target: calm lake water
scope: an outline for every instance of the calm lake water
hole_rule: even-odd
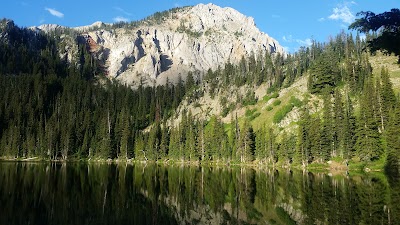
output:
[[[0,224],[161,224],[400,224],[400,180],[387,177],[383,174],[351,175],[330,175],[286,170],[256,170],[248,168],[186,167],[178,166],[140,165],[69,163],[19,163],[1,162],[0,167]]]

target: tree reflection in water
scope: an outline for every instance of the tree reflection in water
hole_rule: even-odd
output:
[[[398,178],[387,177],[383,174],[374,174],[345,176],[341,175],[330,176],[322,173],[310,173],[293,170],[257,170],[249,168],[242,168],[178,166],[163,166],[155,164],[142,165],[79,163],[16,163],[2,162],[0,166],[0,224],[400,224],[400,182]]]

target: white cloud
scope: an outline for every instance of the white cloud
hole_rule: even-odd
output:
[[[130,19],[120,16],[118,16],[112,19],[114,20],[112,21],[117,22],[128,22],[129,20]]]
[[[312,40],[309,38],[308,38],[304,40],[299,39],[295,39],[291,36],[293,35],[289,35],[287,36],[283,36],[282,39],[284,42],[292,43],[296,43],[302,46],[311,46],[312,44]]]
[[[48,8],[46,6],[45,10],[49,12],[50,14],[59,18],[63,18],[64,16],[64,14],[59,11],[55,10],[56,9]]]
[[[114,9],[118,11],[123,13],[124,14],[128,16],[132,16],[132,13],[130,13],[119,7],[113,7]]]
[[[345,23],[349,24],[353,22],[355,19],[355,17],[348,6],[348,5],[355,4],[355,2],[348,2],[350,3],[341,4],[334,8],[333,10],[333,14],[331,14],[328,18],[332,20],[340,20]]]
[[[321,17],[323,18],[319,18],[318,21],[320,22],[324,22],[325,20],[325,18]]]
[[[292,35],[288,35],[290,36],[283,36],[282,40],[283,38],[283,41],[288,42],[293,42],[293,38]]]
[[[309,38],[308,38],[304,40],[296,39],[296,41],[297,43],[303,46],[311,46],[312,44],[312,40]]]
[[[290,52],[290,47],[286,46],[283,46],[283,48],[286,53]]]
[[[182,6],[178,3],[174,3],[174,7],[180,7]]]

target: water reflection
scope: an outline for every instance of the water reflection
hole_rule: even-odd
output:
[[[0,224],[400,224],[400,179],[388,178],[382,174],[336,176],[298,171],[257,170],[245,168],[192,167],[151,165],[99,164],[73,163],[69,164],[53,163],[6,163],[0,163]]]

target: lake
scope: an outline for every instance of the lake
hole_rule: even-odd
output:
[[[271,169],[257,170],[250,168],[201,167],[195,166],[164,166],[153,164],[141,164],[71,163],[0,162],[0,224],[149,224],[365,224],[400,224],[400,179],[388,177],[381,173],[357,174],[345,174],[337,175],[290,170],[275,170]]]

